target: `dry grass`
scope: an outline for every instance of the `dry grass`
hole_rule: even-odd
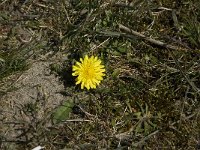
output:
[[[200,149],[200,89],[200,2],[193,0],[180,2],[171,0],[153,1],[140,0],[129,3],[125,1],[103,1],[99,0],[89,1],[72,0],[68,1],[64,0],[58,1],[36,0],[32,1],[2,0],[0,4],[0,86],[0,91],[2,110],[0,108],[0,132],[0,149],[31,149],[39,145],[44,146],[46,150],[69,149],[173,149]],[[45,111],[42,103],[38,99],[25,103],[20,107],[20,111],[25,115],[22,119],[17,118],[10,120],[5,114],[3,109],[8,106],[3,97],[10,92],[15,91],[15,84],[17,77],[37,61],[46,61],[53,58],[56,54],[62,55],[61,59],[54,59],[49,67],[54,75],[58,77],[65,87],[60,92],[64,98],[63,103]],[[75,61],[86,54],[99,56],[106,66],[107,74],[103,82],[97,89],[88,91],[82,90],[74,84],[74,79],[71,75],[71,67]],[[55,121],[54,113],[56,109],[65,109],[62,105],[67,106],[65,119]],[[9,135],[8,127],[14,127],[15,135]],[[42,118],[37,116],[43,112]],[[21,100],[16,97],[16,103]],[[121,27],[126,26],[126,31]]]

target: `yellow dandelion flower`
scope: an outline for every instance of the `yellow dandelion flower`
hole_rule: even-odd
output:
[[[105,76],[105,69],[104,65],[101,64],[101,60],[96,57],[92,56],[90,57],[89,58],[87,54],[84,58],[85,59],[80,58],[80,62],[76,62],[72,69],[73,71],[72,75],[75,76],[79,76],[76,79],[76,84],[80,84],[81,82],[81,88],[82,90],[85,86],[89,91],[90,87],[92,89],[96,88],[96,86],[100,84],[101,80],[103,80],[103,76]]]

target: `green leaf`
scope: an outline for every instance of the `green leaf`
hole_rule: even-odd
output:
[[[123,54],[127,52],[127,48],[125,47],[118,47],[118,51]]]
[[[118,78],[116,77],[120,74],[120,70],[119,69],[115,69],[112,74],[113,79],[114,78]]]
[[[69,114],[71,113],[73,105],[74,105],[73,103],[69,101],[65,101],[61,106],[57,107],[55,111],[52,115],[53,115],[53,123],[58,124],[56,123],[60,123],[60,122],[65,120],[69,118]]]

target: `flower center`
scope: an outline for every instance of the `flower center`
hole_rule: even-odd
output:
[[[86,66],[84,71],[84,75],[85,79],[88,79],[86,80],[94,78],[95,72],[94,66],[93,66],[91,62],[88,62]]]

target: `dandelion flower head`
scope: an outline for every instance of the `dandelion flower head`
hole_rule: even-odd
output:
[[[83,58],[85,59],[80,58],[80,62],[76,62],[72,69],[73,71],[72,75],[75,76],[77,76],[76,80],[76,84],[81,84],[81,88],[82,90],[85,86],[89,91],[90,87],[92,89],[96,88],[96,86],[100,84],[100,83],[103,79],[103,76],[105,76],[105,69],[104,65],[101,64],[101,60],[94,56],[88,57],[88,55],[87,55]]]

